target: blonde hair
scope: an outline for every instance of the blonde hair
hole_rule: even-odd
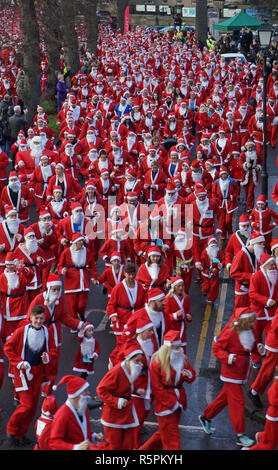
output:
[[[151,363],[155,359],[159,364],[162,371],[165,375],[166,379],[166,382],[170,383],[171,379],[170,358],[171,347],[170,347],[166,345],[162,345],[153,355],[151,359]]]
[[[175,286],[171,286],[166,296],[166,297],[171,298],[172,298],[175,292]],[[186,294],[184,290],[183,289],[182,297],[185,298],[186,296]]]
[[[246,330],[246,327],[250,321],[250,320],[254,320],[256,318],[256,314],[254,312],[254,315],[250,316],[247,318],[239,318],[239,320],[233,320],[231,324],[231,328],[232,328],[238,332],[240,332]]]

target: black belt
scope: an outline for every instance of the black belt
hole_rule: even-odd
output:
[[[214,227],[214,224],[208,225],[199,225],[201,224],[194,223],[195,225],[199,227],[204,228]]]
[[[181,385],[173,386],[164,386],[164,389],[168,390],[169,389],[179,389],[183,387],[183,384],[179,384]]]
[[[45,321],[44,324],[49,325],[49,326],[54,323],[56,323],[56,320],[47,320],[49,321]]]
[[[14,295],[12,294],[7,294],[6,297],[15,298],[22,297],[25,295],[23,294]]]
[[[114,395],[118,398],[122,398],[127,400],[131,400],[131,396],[122,396]]]
[[[66,268],[71,269],[77,269],[75,270],[85,269],[88,267],[86,266],[79,267],[73,266],[65,266]]]
[[[164,286],[163,282],[162,284],[153,284],[152,287],[164,287]]]
[[[121,306],[117,306],[117,308],[119,308],[131,311],[135,308],[132,307],[127,307]]]

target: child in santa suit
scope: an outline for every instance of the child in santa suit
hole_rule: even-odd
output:
[[[42,404],[40,417],[36,421],[35,426],[35,430],[37,442],[33,450],[51,450],[49,445],[49,441],[51,426],[53,422],[54,416],[58,408],[58,404],[56,399],[53,395],[49,395],[49,396],[45,398]]]
[[[109,299],[111,295],[112,289],[124,279],[124,264],[121,263],[122,259],[120,253],[116,251],[112,253],[110,260],[111,266],[107,266],[98,278],[97,283],[99,284],[103,284],[103,294],[107,294]]]
[[[270,251],[270,245],[272,238],[272,231],[278,223],[278,214],[273,210],[267,207],[267,201],[265,195],[259,195],[256,201],[256,207],[252,211],[250,215],[250,222],[253,229],[261,233],[265,238],[265,247],[267,251]]]
[[[156,450],[160,449],[167,450],[181,450],[180,439],[179,423],[181,418],[182,410],[186,410],[187,406],[187,399],[185,390],[183,386],[184,382],[191,383],[196,379],[196,373],[185,355],[181,346],[181,342],[178,331],[173,330],[169,330],[164,336],[163,344],[153,356],[149,368],[152,392],[154,403],[154,412],[157,418],[159,430],[152,435],[150,439],[141,446],[139,450]]]
[[[125,237],[124,227],[121,223],[117,223],[111,230],[111,236],[105,240],[99,252],[99,256],[102,258],[105,263],[109,263],[110,258],[115,251],[119,252],[122,260],[126,262],[130,262],[132,257],[132,253],[130,250],[130,246],[128,241]]]
[[[265,426],[263,431],[256,434],[257,443],[251,447],[242,449],[247,450],[276,450],[278,443],[278,376],[276,376],[273,381],[267,393],[269,405],[267,411],[266,416]]]
[[[171,287],[165,298],[165,313],[169,315],[170,319],[171,328],[179,332],[182,347],[186,355],[187,337],[187,328],[186,323],[192,321],[192,318],[190,310],[190,302],[188,294],[185,293],[184,288],[184,280],[180,277],[171,277]]]
[[[218,296],[219,292],[219,276],[220,272],[224,266],[224,255],[218,246],[216,237],[211,236],[208,239],[207,247],[203,251],[201,257],[202,270],[201,272],[203,277],[202,290],[203,294],[208,294],[207,303],[211,303],[215,302]]]
[[[251,446],[255,442],[245,434],[245,400],[243,388],[243,384],[247,382],[251,362],[250,353],[257,351],[263,353],[263,345],[257,343],[253,329],[255,318],[256,316],[250,307],[242,307],[235,310],[235,316],[230,328],[225,328],[220,334],[217,340],[213,345],[213,353],[221,363],[221,379],[224,383],[223,387],[219,394],[204,410],[203,415],[199,416],[200,423],[207,434],[212,434],[211,425],[211,419],[218,415],[228,405],[231,422],[234,430],[237,436],[236,444],[240,446]]]
[[[91,323],[85,322],[78,332],[77,339],[80,344],[80,347],[77,352],[75,358],[74,362],[73,371],[80,372],[83,379],[86,379],[88,375],[94,374],[94,361],[98,358],[99,354],[99,345],[98,341],[94,336],[94,327]]]

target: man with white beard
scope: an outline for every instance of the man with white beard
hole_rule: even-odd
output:
[[[235,281],[235,308],[240,307],[246,307],[250,305],[249,291],[250,281],[254,273],[259,269],[261,256],[264,252],[265,238],[259,232],[253,231],[249,240],[247,246],[243,246],[233,259],[230,269],[230,275]]]
[[[39,135],[35,135],[32,139],[30,143],[30,149],[22,151],[18,151],[16,155],[15,162],[15,168],[18,172],[18,176],[24,179],[30,179],[34,171],[39,165],[42,154],[49,156],[51,162],[55,155],[54,153],[49,150],[44,148],[42,141],[42,139]]]
[[[2,273],[5,267],[5,259],[8,252],[13,252],[16,247],[23,237],[24,229],[23,225],[19,221],[16,209],[12,206],[6,206],[5,211],[5,218],[0,224],[0,273]]]
[[[78,319],[84,321],[85,317],[85,310],[87,305],[90,287],[90,281],[95,285],[98,276],[94,259],[90,249],[85,246],[85,237],[79,232],[75,232],[70,240],[71,246],[64,249],[59,259],[58,270],[58,274],[64,276],[64,289],[66,306],[72,318]]]
[[[257,186],[259,177],[262,167],[262,156],[257,153],[255,144],[252,140],[248,140],[245,145],[246,151],[242,151],[239,157],[238,165],[241,169],[242,176],[241,181],[241,186],[243,187],[245,195],[247,208],[248,213],[252,211],[255,202],[254,197],[255,187]]]
[[[126,348],[124,360],[109,370],[99,383],[96,389],[97,395],[104,404],[102,410],[101,422],[104,427],[105,440],[108,444],[108,450],[134,450],[134,428],[139,426],[139,421],[134,404],[132,399],[132,395],[135,391],[135,382],[141,373],[143,365],[143,352],[135,341],[131,346]]]
[[[45,317],[45,308],[40,304],[32,309],[30,317],[31,322],[26,325],[17,328],[7,341],[4,347],[5,354],[11,366],[13,366],[13,385],[19,399],[19,404],[7,423],[7,434],[8,440],[14,447],[23,446],[31,443],[26,434],[31,423],[35,415],[40,394],[42,382],[48,375],[47,366],[51,361],[55,353],[53,337],[49,335],[47,328],[43,325]]]
[[[225,263],[227,271],[229,271],[233,259],[236,254],[240,251],[243,246],[246,246],[249,241],[251,234],[251,226],[248,214],[242,214],[239,219],[239,229],[230,236],[228,243],[225,249]]]
[[[219,293],[219,278],[220,272],[224,266],[224,254],[219,248],[217,240],[214,236],[209,237],[207,243],[207,247],[203,251],[201,255],[201,259],[202,269],[201,273],[203,278],[202,289],[203,294],[207,295],[207,303],[211,304],[216,301]]]
[[[263,342],[263,332],[266,338],[271,326],[271,322],[276,314],[278,301],[278,273],[275,259],[270,255],[266,253],[263,253],[260,258],[260,269],[251,277],[249,293],[250,303],[251,308],[256,314],[256,319],[254,325],[254,329],[259,342]],[[257,354],[252,354],[253,366],[259,368],[261,364],[261,357]]]
[[[179,194],[175,184],[169,181],[166,186],[166,191],[164,196],[157,202],[156,206],[159,211],[163,214],[166,233],[168,234],[175,235],[180,228],[180,227],[184,225],[185,207],[183,198]]]
[[[157,246],[151,246],[147,252],[147,259],[145,263],[140,265],[136,276],[136,280],[141,283],[146,291],[152,288],[157,287],[164,291],[168,283],[169,278],[170,274],[170,269],[169,265],[163,258],[161,249]]]
[[[32,227],[29,227],[24,230],[24,242],[19,244],[14,251],[14,259],[18,259],[33,272],[33,278],[28,285],[26,289],[28,291],[29,301],[31,302],[34,297],[40,292],[42,285],[42,270],[47,267],[47,262],[44,256],[43,250],[39,247],[35,233]]]
[[[86,227],[90,222],[85,216],[83,208],[80,203],[76,202],[71,205],[71,215],[69,215],[62,220],[61,221],[58,227],[58,232],[57,232],[60,244],[63,248],[69,245],[72,239],[73,234],[77,232],[83,234],[88,244],[88,240],[85,236],[86,232]]]
[[[40,162],[33,172],[31,177],[29,181],[29,187],[34,197],[38,211],[42,207],[40,206],[44,206],[46,201],[46,191],[48,182],[50,178],[54,175],[55,171],[54,166],[50,163],[48,155],[43,154],[40,158]]]
[[[7,206],[12,206],[17,209],[18,216],[20,223],[26,223],[29,219],[29,207],[32,205],[33,197],[30,190],[28,189],[27,185],[21,183],[15,171],[11,171],[9,174],[8,185],[3,188],[1,196],[1,206],[5,211]]]
[[[106,448],[106,443],[99,443],[103,438],[102,433],[96,433],[91,431],[90,422],[87,406],[91,398],[89,390],[90,384],[82,378],[72,375],[66,375],[59,381],[57,385],[53,387],[55,391],[61,384],[66,384],[67,390],[67,400],[59,409],[56,413],[53,420],[49,441],[49,446],[51,450],[95,450]]]
[[[29,268],[22,266],[18,260],[14,260],[14,256],[12,252],[7,252],[5,260],[4,269],[0,276],[0,288],[1,308],[1,312],[3,316],[5,340],[11,336],[21,321],[25,319],[29,305],[29,300],[26,288],[33,277],[33,273]]]

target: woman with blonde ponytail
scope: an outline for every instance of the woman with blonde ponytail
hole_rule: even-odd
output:
[[[149,368],[154,408],[154,412],[157,417],[159,428],[147,442],[140,447],[140,450],[181,450],[179,426],[182,410],[186,410],[187,406],[187,397],[183,386],[184,382],[190,383],[194,381],[196,376],[195,372],[184,353],[182,347],[178,331],[170,330],[164,336],[164,341],[160,348],[153,354]]]

